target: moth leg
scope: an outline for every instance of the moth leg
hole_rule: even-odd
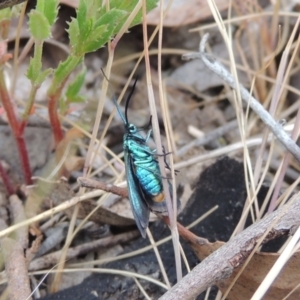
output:
[[[147,134],[146,138],[145,139],[146,144],[150,138],[152,134],[152,129],[150,129]]]
[[[163,150],[163,154],[154,154],[157,156],[162,156],[164,157],[164,161],[166,169],[170,170],[171,172],[171,169],[166,159],[167,155],[172,154],[172,152],[167,152],[166,154],[165,149],[165,148],[166,147],[162,146]],[[178,170],[174,170],[175,174],[176,176],[179,171],[180,170]],[[171,179],[173,178],[168,178]]]

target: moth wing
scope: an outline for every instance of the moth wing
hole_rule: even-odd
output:
[[[132,160],[129,153],[126,151],[124,151],[124,158],[126,169],[126,173],[128,192],[130,202],[134,217],[137,225],[141,233],[144,238],[146,237],[146,230],[148,226],[149,221],[149,217],[150,211],[144,199],[144,195],[142,191],[135,173]]]

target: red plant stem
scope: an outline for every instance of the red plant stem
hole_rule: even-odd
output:
[[[19,131],[21,135],[23,135],[25,128],[27,124],[27,119],[26,121],[22,120],[19,126]]]
[[[0,70],[0,98],[2,101],[3,106],[7,115],[8,121],[14,136],[17,146],[19,154],[25,182],[28,185],[32,184],[32,177],[27,148],[25,142],[23,134],[20,131],[20,125],[15,114],[11,99],[8,93],[5,82],[3,74],[3,70]]]
[[[10,20],[8,19],[4,20],[1,23],[1,38],[4,40],[6,40],[8,36],[8,33],[10,25]]]
[[[52,129],[55,141],[55,143],[56,147],[57,147],[64,137],[64,134],[62,130],[61,125],[59,118],[57,108],[58,110],[58,104],[61,94],[61,92],[68,78],[68,76],[55,92],[48,95],[49,104],[48,105],[48,110],[50,122]]]
[[[4,185],[7,191],[7,192],[9,195],[10,196],[16,193],[15,192],[15,191],[11,182],[0,160],[0,175],[2,179]]]
[[[29,185],[33,184],[32,183],[32,174],[29,160],[28,153],[26,145],[23,134],[22,135],[18,135],[16,140],[17,142],[20,158],[24,174],[26,184]]]
[[[49,102],[48,107],[50,123],[51,125],[55,141],[56,148],[59,143],[60,143],[64,136],[63,133],[57,111],[57,106],[58,99],[57,95],[53,95],[49,96]]]

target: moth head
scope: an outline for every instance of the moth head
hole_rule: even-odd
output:
[[[134,124],[130,123],[128,123],[126,127],[127,131],[129,134],[133,134],[137,132],[137,128]]]

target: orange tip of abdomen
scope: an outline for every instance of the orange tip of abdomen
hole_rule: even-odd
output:
[[[162,202],[165,198],[165,196],[163,192],[153,197],[153,200],[156,202]]]

